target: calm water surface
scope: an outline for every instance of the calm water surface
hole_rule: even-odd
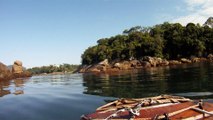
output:
[[[196,64],[167,67],[155,68],[118,73],[113,75],[103,74],[77,74],[59,75],[37,76],[27,79],[19,79],[8,81],[0,81],[0,120],[78,120],[82,114],[91,113],[99,106],[105,104],[105,101],[123,97],[144,97],[165,94],[179,95],[197,99],[203,98],[212,102],[213,96],[213,63],[205,63],[203,64]]]

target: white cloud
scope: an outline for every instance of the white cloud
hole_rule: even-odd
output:
[[[184,1],[186,4],[187,8],[184,10],[189,14],[184,16],[179,16],[179,17],[172,20],[172,22],[179,22],[184,25],[185,25],[190,22],[196,23],[200,23],[202,25],[209,17],[213,16],[213,0],[184,0]]]
[[[210,1],[208,0],[185,0],[185,4],[186,2],[189,8],[191,7],[194,8],[194,7],[199,6],[205,4],[206,1]]]

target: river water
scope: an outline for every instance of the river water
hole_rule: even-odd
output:
[[[135,98],[153,96],[163,94],[179,95],[195,99],[203,99],[212,101],[213,97],[213,63],[199,63],[197,64],[183,65],[166,67],[162,67],[139,70],[129,71],[112,74],[78,74],[56,75],[36,76],[26,79],[17,79],[9,81],[0,81],[0,120],[78,120],[82,114],[92,113],[96,108],[106,103],[105,101],[112,100],[119,98],[128,98],[133,97]]]

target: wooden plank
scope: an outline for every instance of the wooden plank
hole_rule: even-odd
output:
[[[190,119],[188,120],[193,119],[197,118],[195,119],[199,118],[199,119],[203,118],[203,113],[201,113],[192,109],[188,110],[182,113],[176,115],[170,118],[173,119],[185,119],[187,120]],[[206,111],[211,111],[209,112],[213,111],[213,104],[211,103],[204,102],[203,105],[203,109]],[[205,117],[209,117],[209,115],[205,115]]]

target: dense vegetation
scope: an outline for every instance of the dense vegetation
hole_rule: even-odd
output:
[[[79,65],[64,64],[63,65],[55,66],[57,65],[53,65],[38,67],[34,67],[27,70],[29,71],[33,74],[38,74],[47,73],[60,72],[64,72],[64,73],[66,72],[71,73],[75,71],[78,67]]]
[[[107,59],[110,61],[118,59],[119,60],[126,60],[132,58],[139,59],[144,56],[152,56],[164,58],[169,59],[177,59],[183,57],[187,57],[196,56],[200,57],[202,56],[206,56],[211,53],[213,53],[213,29],[211,25],[204,24],[203,26],[199,25],[200,24],[188,23],[185,27],[178,23],[171,23],[165,22],[165,23],[153,26],[154,27],[143,27],[137,26],[123,31],[123,34],[114,36],[109,38],[104,38],[97,41],[98,44],[87,49],[85,51],[82,56],[82,64],[93,64],[101,61]]]

